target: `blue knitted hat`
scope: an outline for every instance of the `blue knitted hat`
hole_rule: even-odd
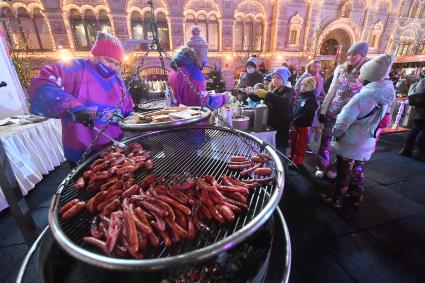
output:
[[[278,68],[274,69],[272,75],[274,74],[278,74],[281,78],[284,84],[285,83],[286,83],[291,75],[290,71],[285,67],[276,67]]]

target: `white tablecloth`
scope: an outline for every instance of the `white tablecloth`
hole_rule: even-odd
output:
[[[61,136],[61,124],[60,120],[54,119],[50,119],[43,122],[33,124],[5,126],[0,127],[0,141],[2,142],[13,171],[23,195],[26,195],[43,177],[42,175],[46,174],[64,161],[65,161]],[[8,205],[0,187],[0,211],[9,206]]]

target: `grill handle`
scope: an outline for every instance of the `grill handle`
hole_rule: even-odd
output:
[[[29,264],[35,252],[38,248],[40,244],[42,239],[48,230],[49,229],[49,225],[47,225],[47,226],[41,233],[30,248],[27,254],[24,259],[17,276],[16,283],[22,283]]]

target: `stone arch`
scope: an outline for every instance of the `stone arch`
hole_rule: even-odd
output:
[[[188,10],[196,11],[197,12],[201,11],[205,11],[209,16],[211,12],[216,11],[215,16],[217,16],[220,20],[221,18],[223,13],[221,8],[217,3],[215,0],[200,1],[198,0],[186,0],[183,6],[183,13],[185,13],[187,9]]]
[[[327,25],[326,27],[321,33],[317,42],[318,42],[317,46],[320,47],[324,40],[326,36],[335,30],[342,30],[346,32],[350,38],[351,44],[355,42],[360,40],[360,33],[358,29],[351,19],[346,18],[343,18],[336,20]]]
[[[262,3],[258,1],[248,0],[244,0],[240,2],[240,3],[236,5],[234,15],[235,19],[237,15],[241,13],[245,15],[248,14],[254,14],[256,19],[256,17],[260,17],[261,19],[266,20],[267,16],[267,14],[266,9]]]
[[[382,4],[384,4],[386,9],[388,13],[392,11],[392,1],[390,0],[380,0],[378,1],[377,1],[375,6],[374,8],[378,11],[379,11]]]
[[[126,2],[125,7],[125,9],[128,13],[128,10],[132,7],[145,7],[141,10],[150,9],[150,7],[148,3],[148,0],[130,0]],[[161,0],[157,0],[159,1],[153,1],[153,7],[154,11],[159,8],[161,8],[165,9],[167,17],[169,14],[170,8],[167,2],[168,1]]]

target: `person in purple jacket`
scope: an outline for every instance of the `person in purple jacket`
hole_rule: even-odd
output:
[[[114,116],[111,123],[105,132],[117,140],[123,138],[123,132],[116,123],[118,118],[128,116],[133,110],[133,102],[131,96],[127,91],[124,83],[117,73],[124,58],[124,50],[118,38],[106,33],[98,32],[96,41],[91,50],[93,58],[85,59],[76,59],[69,62],[62,62],[44,66],[40,71],[40,75],[32,80],[29,90],[30,105],[32,113],[42,116],[61,119],[62,123],[62,138],[65,156],[69,161],[71,165],[75,164],[95,138],[98,133],[92,128],[94,124],[99,127],[103,126],[110,117]],[[94,153],[111,144],[109,140],[101,136],[94,148]],[[124,97],[120,109],[117,108],[122,97]]]

